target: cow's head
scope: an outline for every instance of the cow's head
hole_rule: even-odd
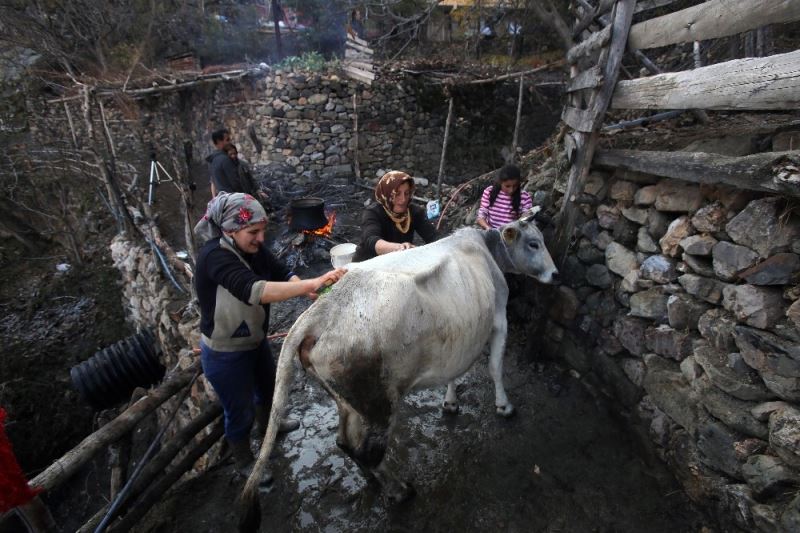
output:
[[[511,264],[515,272],[533,277],[543,283],[558,283],[559,273],[545,245],[542,233],[537,226],[535,217],[539,209],[535,208],[515,221],[499,228],[502,239]]]

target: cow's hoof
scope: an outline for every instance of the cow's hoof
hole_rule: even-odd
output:
[[[458,413],[459,409],[459,405],[457,402],[453,402],[443,401],[442,409],[445,414],[454,415]]]
[[[396,505],[401,504],[410,500],[416,495],[416,491],[411,483],[401,482],[396,488],[386,495],[391,503],[391,504]]]
[[[505,418],[509,418],[515,414],[515,410],[512,404],[509,403],[503,406],[496,406],[496,413],[500,416]]]

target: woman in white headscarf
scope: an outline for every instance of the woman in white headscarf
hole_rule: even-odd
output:
[[[302,280],[290,270],[263,245],[268,217],[255,197],[241,193],[221,193],[209,202],[206,213],[195,229],[195,233],[203,244],[198,256],[195,281],[201,316],[201,359],[205,375],[215,390],[224,408],[225,432],[239,470],[245,472],[253,460],[249,437],[254,419],[265,429],[275,385],[275,366],[266,336],[269,324],[269,303],[305,295],[315,299],[317,290],[338,281],[345,271],[338,268],[314,279]],[[286,420],[280,428],[286,431],[298,428],[299,423]]]

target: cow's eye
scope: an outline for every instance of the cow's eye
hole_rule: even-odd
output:
[[[538,242],[530,242],[529,245],[530,248],[534,250],[539,250],[540,246]]]

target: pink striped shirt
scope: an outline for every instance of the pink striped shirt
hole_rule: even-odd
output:
[[[520,213],[515,213],[512,208],[512,197],[501,190],[498,194],[493,205],[490,206],[490,198],[492,186],[488,186],[483,192],[477,217],[485,220],[491,228],[497,228],[518,219],[520,215],[532,207],[532,199],[529,193],[521,190]]]

